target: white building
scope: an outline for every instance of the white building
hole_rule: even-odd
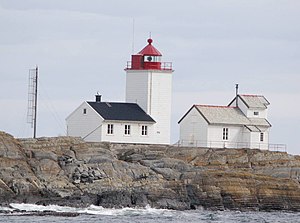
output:
[[[100,96],[96,96],[96,102],[84,102],[72,113],[67,118],[67,135],[81,137],[87,141],[97,142],[104,141],[129,143],[133,142],[140,143],[152,143],[153,137],[153,126],[155,122],[152,118],[141,109],[137,104],[133,103],[100,102]]]
[[[180,128],[180,144],[183,146],[195,146],[217,148],[251,148],[268,149],[269,143],[269,130],[271,125],[267,120],[267,107],[269,103],[264,96],[256,95],[237,95],[229,104],[228,106],[193,105],[183,117],[179,120]]]
[[[137,54],[132,56],[132,61],[127,63],[126,72],[126,103],[106,102],[101,102],[101,97],[98,95],[95,102],[84,102],[72,113],[66,118],[67,126],[67,135],[72,136],[79,136],[83,138],[87,141],[103,141],[127,143],[170,144],[170,131],[171,109],[172,87],[172,63],[161,62],[161,54],[152,44],[152,39],[148,39],[148,45]]]

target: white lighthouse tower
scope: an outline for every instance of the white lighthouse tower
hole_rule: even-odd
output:
[[[170,134],[171,112],[172,86],[172,75],[173,71],[171,62],[161,62],[162,55],[152,44],[152,39],[148,39],[148,45],[141,50],[138,54],[132,55],[132,61],[127,63],[126,74],[126,102],[136,103],[149,115],[155,120],[154,133],[155,143],[162,144],[170,144]]]

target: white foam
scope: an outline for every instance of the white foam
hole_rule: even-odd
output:
[[[158,215],[166,215],[166,213],[172,214],[172,211],[164,209],[158,209],[152,208],[149,206],[144,207],[146,208],[127,208],[117,209],[111,208],[113,209],[108,208],[104,208],[100,206],[98,206],[92,205],[87,208],[80,210],[79,213],[93,214],[98,215],[143,215],[155,214]]]
[[[3,211],[11,211],[9,212],[14,211],[14,209],[7,207],[1,207],[0,205],[0,212]]]
[[[51,205],[46,206],[33,204],[17,203],[11,203],[10,205],[10,209],[11,211],[15,210],[17,211],[36,212],[51,211],[56,212],[65,212],[85,214],[98,215],[116,216],[121,215],[155,215],[172,216],[172,215],[174,211],[163,209],[158,209],[152,208],[149,206],[144,207],[146,208],[128,208],[116,209],[104,208],[100,206],[98,206],[92,205],[86,208],[77,208],[65,206]]]
[[[62,206],[54,205],[50,205],[46,206],[33,204],[17,203],[11,203],[10,206],[12,208],[15,210],[21,211],[32,212],[36,212],[41,211],[39,212],[45,211],[62,212],[77,212],[77,209],[72,207]]]

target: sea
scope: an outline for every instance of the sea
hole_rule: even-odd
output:
[[[168,222],[177,223],[186,222],[190,223],[194,222],[201,223],[237,223],[241,222],[250,223],[300,223],[300,213],[294,212],[282,212],[278,211],[274,212],[261,212],[219,211],[198,210],[180,211],[161,209],[157,209],[149,207],[141,208],[134,208],[112,209],[92,205],[86,208],[77,208],[53,205],[46,206],[31,204],[17,204],[13,203],[8,207],[0,207],[0,223],[38,223],[42,222],[51,223],[97,223],[101,222],[106,223],[128,223],[138,222],[145,223],[163,223]]]

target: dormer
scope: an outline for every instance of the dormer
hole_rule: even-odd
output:
[[[249,118],[267,118],[267,107],[270,103],[268,101],[264,96],[260,95],[238,95],[230,102],[229,106],[235,106],[239,108],[244,114],[246,116]]]

